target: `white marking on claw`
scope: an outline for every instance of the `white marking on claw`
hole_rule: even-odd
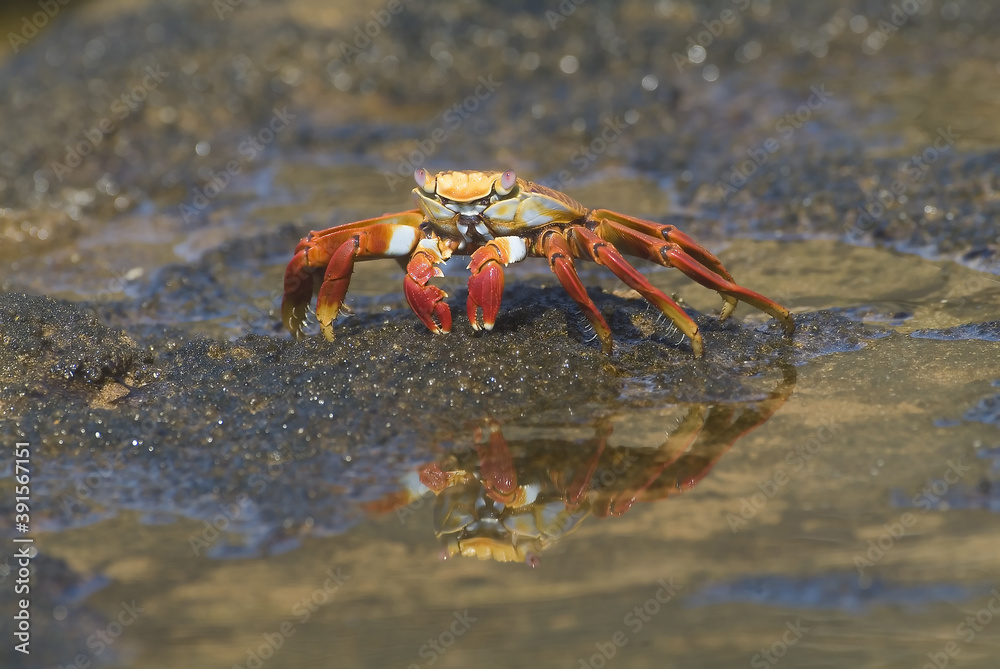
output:
[[[414,243],[418,235],[418,229],[409,227],[398,227],[393,232],[386,250],[385,254],[393,257],[409,255],[414,247]]]
[[[523,239],[517,236],[508,236],[497,238],[494,242],[506,251],[507,263],[515,263],[525,259],[527,252],[527,248]]]

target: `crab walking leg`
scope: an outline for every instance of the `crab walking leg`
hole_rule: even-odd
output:
[[[506,236],[492,239],[473,253],[468,268],[472,272],[468,282],[467,314],[474,330],[492,330],[501,304],[505,280],[503,266],[523,260],[527,254],[527,246],[522,238],[515,236]]]
[[[636,474],[646,477],[644,481],[640,480],[626,485],[622,494],[609,499],[598,515],[604,517],[609,515],[619,517],[629,510],[646,490],[654,484],[668,467],[676,462],[689,451],[705,426],[705,410],[703,405],[694,405],[688,411],[679,427],[671,434],[658,451],[656,457],[660,462],[653,467],[639,469]],[[672,442],[670,449],[663,448]]]
[[[568,509],[575,510],[582,504],[585,494],[589,491],[601,457],[604,452],[612,430],[610,422],[596,427],[597,447],[595,452],[586,463],[575,471],[572,480],[566,485],[566,503]]]
[[[726,280],[735,283],[733,278],[716,256],[696,242],[689,236],[672,225],[660,224],[626,215],[606,209],[600,209],[589,212],[588,220],[598,224],[603,220],[612,221],[653,238],[676,244],[703,265]],[[722,295],[725,302],[719,319],[724,321],[732,314],[736,307],[738,301],[731,296]]]
[[[690,339],[695,357],[701,357],[703,352],[703,342],[697,325],[691,317],[679,307],[676,303],[654,286],[623,257],[610,242],[603,239],[593,232],[583,227],[570,227],[567,232],[567,238],[578,257],[586,257],[609,268],[616,276],[639,293],[658,308]]]
[[[451,254],[450,248],[442,246],[436,238],[424,238],[418,243],[417,248],[406,268],[407,273],[404,279],[404,294],[412,310],[432,333],[441,334],[450,332],[452,321],[450,307],[443,301],[448,294],[436,286],[427,284],[431,278],[443,276],[443,271],[434,265],[445,262]]]
[[[301,326],[304,322],[309,302],[313,295],[316,275],[328,268],[332,255],[355,234],[380,224],[393,225],[399,231],[398,244],[394,243],[390,235],[390,247],[393,252],[385,255],[408,255],[409,251],[398,252],[403,240],[409,237],[408,228],[416,231],[422,220],[422,216],[417,209],[346,224],[320,231],[312,231],[298,243],[295,254],[287,266],[284,277],[284,288],[282,304],[282,319],[287,329],[297,338],[302,336]]]
[[[353,232],[379,224],[390,223],[419,227],[423,219],[423,215],[419,209],[413,209],[402,212],[389,213],[367,219],[342,224],[318,231],[312,231],[297,244],[296,253],[307,247],[325,248],[330,254]],[[338,239],[342,240],[339,242],[332,241]]]
[[[323,335],[329,341],[333,340],[332,324],[339,314],[344,299],[348,290],[356,259],[366,259],[405,256],[412,252],[416,245],[420,233],[417,228],[389,223],[383,223],[351,231],[349,238],[340,245],[330,258],[318,293],[316,313]]]
[[[597,227],[595,231],[599,236],[630,254],[678,269],[695,281],[726,296],[748,303],[782,322],[786,334],[790,335],[794,332],[795,324],[787,309],[766,297],[723,278],[705,267],[676,243],[662,242],[606,218]]]
[[[611,353],[613,345],[611,330],[603,316],[587,293],[577,274],[573,260],[573,254],[565,238],[560,232],[554,230],[546,233],[542,240],[542,250],[548,260],[551,271],[556,275],[564,289],[577,303],[593,327],[601,342],[604,353]]]
[[[301,329],[304,322],[309,302],[313,294],[313,273],[307,264],[307,249],[299,249],[287,266],[284,275],[284,288],[282,300],[282,320],[286,328],[290,331],[294,338],[301,338],[303,334]]]

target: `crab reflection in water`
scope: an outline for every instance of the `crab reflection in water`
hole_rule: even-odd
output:
[[[737,440],[769,419],[791,395],[795,380],[794,367],[786,366],[776,388],[757,401],[677,404],[675,426],[660,445],[654,448],[611,446],[608,442],[612,433],[610,420],[598,420],[594,426],[594,437],[583,442],[554,439],[506,440],[499,422],[488,418],[476,429],[472,447],[457,449],[440,460],[419,467],[416,476],[409,477],[404,490],[367,506],[372,513],[395,510],[402,520],[429,490],[434,493],[434,532],[443,542],[442,559],[458,555],[505,562],[516,561],[538,566],[541,553],[576,529],[588,516],[607,517],[622,516],[637,502],[654,502],[685,492],[702,480]]]

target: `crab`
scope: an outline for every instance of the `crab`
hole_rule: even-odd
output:
[[[613,351],[611,328],[586,291],[576,271],[574,259],[586,259],[604,266],[656,307],[689,339],[695,357],[703,355],[703,341],[696,322],[673,300],[656,287],[624,257],[623,253],[679,270],[695,281],[721,294],[724,301],[719,320],[727,319],[741,300],[779,320],[787,334],[793,334],[795,324],[787,308],[764,296],[739,285],[715,256],[673,225],[661,224],[604,209],[588,209],[565,194],[517,177],[516,172],[447,171],[431,174],[421,167],[414,172],[416,208],[311,232],[299,242],[285,272],[281,319],[295,338],[301,338],[312,295],[317,294],[315,313],[324,338],[333,341],[333,323],[343,309],[355,261],[389,257],[405,262],[404,294],[411,309],[432,333],[449,333],[453,323],[444,290],[428,282],[443,275],[439,265],[454,255],[470,255],[467,311],[473,330],[492,330],[499,312],[504,286],[504,267],[528,257],[545,257],[552,271],[592,325],[605,353]]]

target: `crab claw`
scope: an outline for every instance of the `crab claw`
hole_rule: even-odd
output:
[[[501,304],[505,280],[503,267],[498,262],[490,260],[471,276],[468,283],[467,313],[474,330],[492,330]],[[480,322],[479,313],[480,308],[482,310]]]
[[[409,306],[422,322],[436,335],[450,332],[452,323],[451,310],[444,301],[448,294],[436,286],[427,283],[431,278],[443,276],[441,270],[433,265],[432,259],[424,252],[418,252],[411,259],[407,267],[407,275],[404,280],[404,293]]]
[[[421,321],[435,334],[449,333],[451,329],[451,310],[444,301],[448,294],[436,286],[430,285],[421,286],[408,277],[404,282],[404,291],[408,304]]]

